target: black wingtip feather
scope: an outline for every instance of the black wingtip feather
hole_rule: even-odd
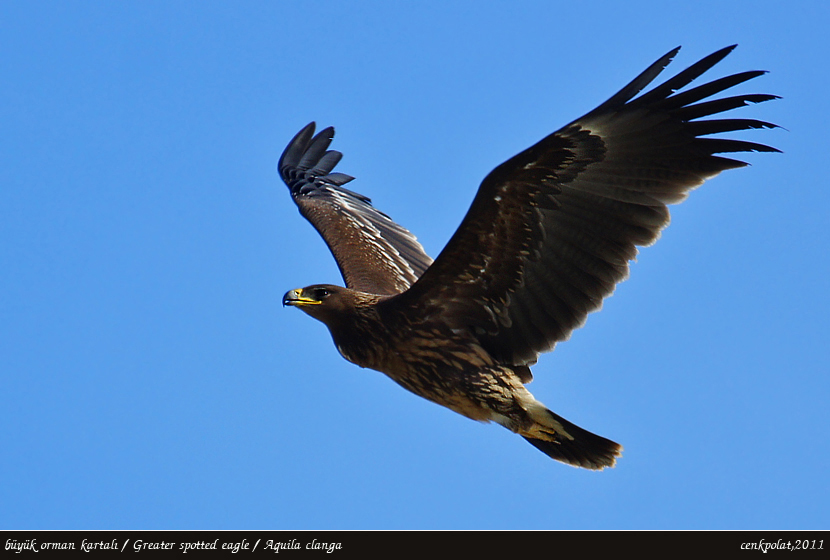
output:
[[[289,187],[293,195],[314,191],[317,183],[339,186],[347,183],[355,178],[343,173],[331,173],[342,157],[342,153],[335,150],[327,150],[335,134],[334,127],[327,127],[315,135],[316,122],[311,122],[298,132],[287,146],[280,158],[278,165],[278,170],[284,181]],[[356,195],[355,198],[362,199],[362,195]],[[351,195],[351,191],[343,190]]]
[[[664,101],[655,101],[653,108],[668,111],[678,108],[690,105],[704,99],[709,98],[723,91],[767,73],[767,71],[748,71],[735,74],[711,81],[678,94],[669,96]]]
[[[696,79],[715,65],[728,55],[738,45],[734,45],[721,49],[705,57],[668,80],[662,84],[633,101],[631,105],[647,105],[661,99],[667,98],[676,91],[684,87]]]
[[[623,105],[628,102],[639,93],[661,73],[670,63],[682,47],[678,46],[661,57],[614,95],[591,112],[589,115],[603,112],[609,109]]]
[[[302,170],[307,170],[316,165],[319,160],[325,155],[330,144],[334,137],[334,131],[333,127],[327,127],[314,136],[310,143],[306,147],[305,152],[296,167]]]
[[[755,104],[777,99],[781,97],[770,94],[748,94],[722,98],[709,101],[705,101],[674,110],[673,113],[677,118],[683,121],[688,121],[728,111],[746,106],[751,103]]]
[[[297,166],[306,150],[314,134],[316,123],[312,121],[297,133],[289,143],[281,155],[278,165],[278,169],[282,172],[283,168],[288,166],[295,167]]]
[[[711,120],[704,120],[687,123],[688,129],[693,135],[697,137],[721,133],[753,129],[769,129],[780,128],[779,126],[769,122],[752,119],[713,119]]]

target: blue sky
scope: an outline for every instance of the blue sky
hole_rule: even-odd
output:
[[[830,7],[824,2],[448,2],[147,2],[0,2],[0,450],[0,527],[43,529],[797,529],[830,527],[828,421],[828,221],[830,202],[825,174]],[[673,222],[655,246],[645,249],[604,309],[534,368],[533,393],[559,415],[625,445],[618,467],[597,474],[556,463],[501,427],[475,423],[408,393],[379,373],[360,369],[340,359],[323,325],[280,303],[285,290],[319,282],[343,283],[324,243],[297,212],[275,170],[283,146],[309,120],[338,128],[334,147],[346,154],[338,169],[358,178],[350,185],[415,234],[435,257],[463,217],[481,179],[495,166],[603,101],[657,58],[678,44],[684,46],[667,75],[733,42],[740,45],[709,77],[751,69],[771,71],[738,90],[781,95],[784,99],[740,110],[740,116],[773,121],[785,128],[740,135],[782,149],[784,154],[748,154],[751,167],[723,173],[673,209]]]

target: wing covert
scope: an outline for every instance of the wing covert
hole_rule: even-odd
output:
[[[414,235],[373,206],[369,198],[342,187],[354,177],[332,171],[343,155],[339,151],[327,150],[335,133],[331,126],[314,135],[315,123],[312,122],[301,130],[287,146],[279,161],[279,171],[301,213],[321,235],[332,253],[349,288],[370,293],[392,295],[407,289],[432,262]]]

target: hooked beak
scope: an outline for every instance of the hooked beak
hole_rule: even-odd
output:
[[[321,304],[321,301],[303,295],[303,289],[294,289],[287,292],[284,296],[282,302],[284,306],[289,305],[293,306],[316,305]]]

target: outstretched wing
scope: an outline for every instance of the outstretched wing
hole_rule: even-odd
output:
[[[369,293],[393,295],[406,290],[426,269],[432,261],[412,234],[394,222],[385,214],[373,207],[369,198],[341,187],[354,178],[342,173],[331,173],[343,155],[339,151],[327,150],[334,136],[334,128],[328,127],[314,137],[315,123],[312,122],[301,130],[287,146],[279,161],[279,171],[301,213],[322,236],[332,253],[349,288]]]
[[[773,99],[773,95],[739,95],[711,101],[707,98],[764,73],[757,71],[739,73],[675,94],[730,53],[734,46],[716,52],[643,95],[635,98],[668,64],[680,48],[669,52],[602,105],[494,169],[484,180],[464,220],[436,261],[408,291],[386,302],[386,308],[413,322],[421,317],[440,317],[453,329],[472,329],[488,352],[503,363],[522,365],[534,364],[540,352],[551,350],[557,341],[566,340],[629,273],[628,262],[637,255],[637,247],[652,244],[669,221],[668,204],[681,202],[691,190],[723,170],[745,166],[743,162],[713,154],[730,152],[779,150],[760,144],[705,136],[717,133],[775,127],[770,123],[746,119],[700,119],[745,105]]]

